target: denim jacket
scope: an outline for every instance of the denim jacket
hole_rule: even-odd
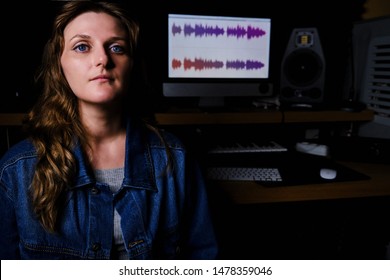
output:
[[[121,189],[113,194],[107,185],[97,183],[86,165],[80,147],[74,148],[78,163],[78,173],[73,186],[69,186],[60,219],[59,230],[55,233],[50,233],[45,230],[34,215],[29,197],[29,187],[32,180],[37,159],[35,149],[30,140],[24,140],[9,149],[0,162],[0,259],[109,259],[113,242],[113,213],[115,208],[121,216],[121,227],[126,250],[130,259],[214,259],[217,255],[217,245],[208,206],[206,189],[199,169],[194,160],[190,160],[188,154],[179,140],[165,131],[163,135],[172,150],[174,165],[173,172],[165,173],[167,158],[165,148],[156,134],[146,129],[139,122],[129,121],[127,127],[126,153],[124,178]]]

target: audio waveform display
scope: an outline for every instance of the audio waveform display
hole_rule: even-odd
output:
[[[233,36],[239,38],[244,38],[246,35],[247,39],[258,38],[265,35],[266,33],[263,29],[249,25],[246,28],[238,25],[239,26],[233,27],[228,27],[227,30],[227,36]]]
[[[260,69],[265,66],[263,65],[265,64],[260,61],[252,60],[240,61],[242,60],[235,60],[231,61],[227,61],[226,63],[226,67],[227,69],[231,69],[242,70],[242,69],[249,70],[253,70]]]
[[[229,60],[225,62],[218,60],[204,59],[200,58],[196,58],[192,60],[187,58],[185,58],[183,62],[178,59],[172,59],[172,69],[177,70],[183,67],[184,71],[194,70],[199,71],[208,69],[221,69],[226,68],[224,69],[245,70],[253,70],[260,69],[265,66],[261,61],[247,60],[246,61],[240,60]]]
[[[185,71],[193,68],[193,69],[197,71],[207,69],[220,69],[224,67],[224,63],[221,61],[215,60],[211,60],[195,58],[194,60],[186,59],[184,59],[184,69]]]
[[[168,78],[247,78],[251,79],[256,78],[268,78],[268,73],[269,69],[270,27],[271,23],[269,18],[248,18],[169,14],[168,17]]]
[[[193,28],[191,24],[185,24],[184,27],[184,36],[190,36],[194,34],[197,37],[210,36],[214,35],[217,37],[223,35],[224,35],[225,31],[224,29],[217,26],[204,25],[200,24],[195,24],[195,28],[194,26]]]
[[[172,59],[172,61],[171,65],[172,69],[177,70],[175,69],[180,69],[182,67],[182,63],[181,60],[177,59]]]
[[[181,35],[183,31],[185,37],[194,35],[195,37],[212,36],[218,37],[219,36],[223,36],[241,38],[245,38],[249,39],[258,38],[266,35],[266,31],[261,28],[249,25],[245,27],[245,26],[240,25],[228,27],[226,29],[217,25],[215,26],[199,24],[195,24],[193,27],[191,24],[184,24],[184,28],[174,23],[173,22],[171,30],[173,36]]]
[[[182,30],[181,26],[177,25],[174,23],[172,24],[171,33],[172,31],[173,36],[181,34]]]

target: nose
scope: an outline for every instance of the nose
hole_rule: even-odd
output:
[[[102,48],[96,48],[94,54],[93,58],[94,60],[93,62],[95,66],[101,66],[105,67],[107,64],[109,60],[108,54],[107,53],[105,49],[106,48],[100,47]]]

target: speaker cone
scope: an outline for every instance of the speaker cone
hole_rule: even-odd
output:
[[[318,80],[322,73],[323,67],[321,59],[318,54],[312,51],[303,49],[302,50],[298,50],[292,53],[286,58],[284,71],[285,77],[290,83],[298,87],[304,87],[308,86],[312,84],[317,80]]]

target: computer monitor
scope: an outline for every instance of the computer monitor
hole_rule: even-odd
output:
[[[166,74],[163,80],[163,97],[194,97],[199,98],[199,107],[212,107],[225,106],[226,97],[262,97],[272,95],[272,84],[270,80],[270,66],[271,18],[249,17],[200,15],[168,13],[167,39],[168,49],[166,60]]]

